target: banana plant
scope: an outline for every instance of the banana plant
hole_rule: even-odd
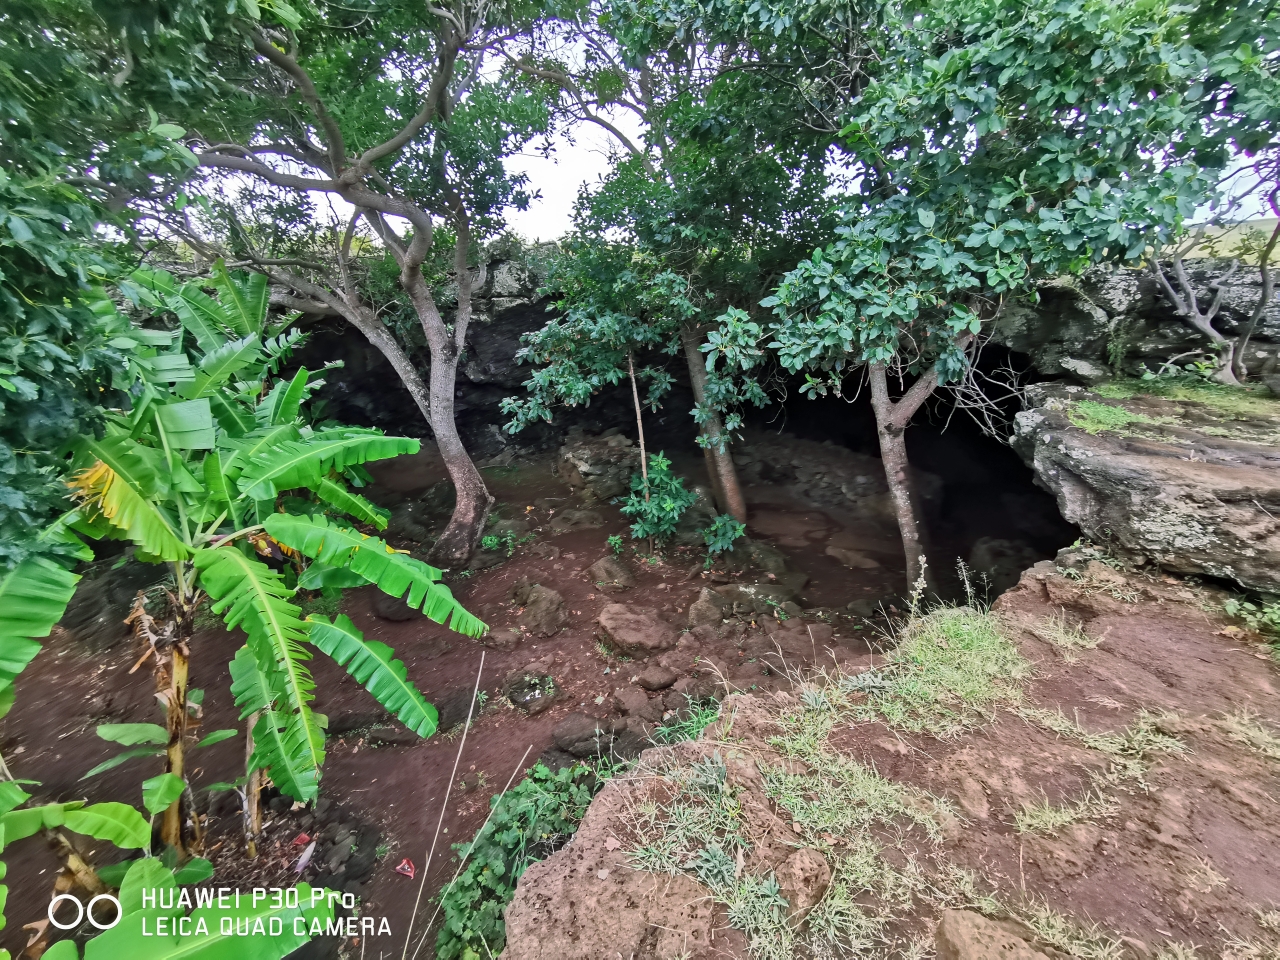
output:
[[[324,718],[311,710],[314,683],[306,666],[314,648],[335,659],[405,724],[424,737],[435,731],[437,713],[406,678],[404,666],[384,644],[366,640],[349,619],[302,618],[295,587],[268,559],[305,565],[303,587],[333,587],[370,583],[461,634],[480,637],[488,628],[453,597],[439,571],[355,527],[385,529],[388,514],[354,490],[369,480],[363,464],[419,450],[418,440],[386,436],[376,429],[308,425],[303,410],[320,380],[304,367],[291,377],[271,381],[298,337],[267,326],[267,288],[262,276],[230,274],[219,261],[209,281],[216,298],[195,281],[180,285],[164,271],[139,272],[125,290],[156,316],[176,315],[177,324],[141,330],[132,407],[110,415],[103,435],[80,438],[68,482],[76,506],[44,533],[45,538],[91,557],[85,539],[127,539],[140,560],[168,565],[171,577],[168,610],[149,637],[167,674],[165,772],[183,780],[187,730],[187,687],[195,611],[206,595],[228,628],[241,628],[248,641],[233,661],[233,694],[245,717],[255,714],[251,768],[263,768],[282,791],[303,802],[316,798],[324,756]],[[46,560],[18,567],[0,586],[0,699],[12,695],[12,680],[38,649],[38,641],[62,615],[74,586],[74,576]],[[186,857],[186,791],[163,812],[162,839]],[[3,602],[6,595],[23,598],[16,606]]]

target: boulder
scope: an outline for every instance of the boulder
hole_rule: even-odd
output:
[[[935,933],[937,960],[1051,960],[1046,954],[1035,949],[1014,931],[1018,929],[1015,925],[993,921],[973,911],[948,909],[943,911]]]
[[[635,759],[649,744],[644,720],[635,717],[610,720],[598,720],[581,713],[573,713],[564,718],[555,728],[552,735],[557,749],[578,759],[584,759],[600,756],[611,756],[622,759]]]
[[[1280,450],[1274,439],[1280,431],[1280,402],[1274,402],[1274,414],[1227,417],[1200,403],[1135,396],[1120,401],[1059,382],[1028,386],[1024,411],[1017,413],[1013,446],[1035,472],[1037,483],[1055,494],[1061,514],[1091,539],[1106,544],[1111,551],[1135,562],[1151,561],[1173,572],[1221,577],[1264,593],[1280,593]],[[1122,408],[1113,420],[1122,425],[1110,429],[1083,416],[1097,407],[1080,407],[1085,402]],[[1268,410],[1273,402],[1256,397]]]
[[[639,659],[667,650],[675,646],[679,639],[679,634],[673,626],[660,619],[655,610],[620,604],[610,604],[605,606],[598,619],[600,638],[619,653]]]
[[[652,663],[645,666],[638,674],[635,681],[643,688],[650,691],[659,691],[671,686],[678,678],[678,673],[660,664]]]
[[[1074,280],[1052,279],[1040,285],[1036,302],[1016,301],[1006,305],[992,325],[991,340],[1028,357],[1036,372],[1049,376],[1069,375],[1087,384],[1109,375],[1117,358],[1127,373],[1156,368],[1176,355],[1192,353],[1207,346],[1207,341],[1180,318],[1150,272],[1100,265]],[[1222,306],[1214,326],[1231,337],[1251,314],[1260,293],[1260,278],[1257,269],[1239,269],[1221,288]],[[1275,354],[1275,344],[1280,341],[1280,302],[1273,300],[1264,312],[1243,362],[1251,375],[1265,375],[1266,364]],[[1188,275],[1197,289],[1207,297],[1214,282],[1223,278],[1231,262],[1223,259],[1199,258],[1186,260]]]
[[[573,433],[558,453],[557,472],[571,487],[601,501],[608,501],[629,492],[632,475],[640,471],[639,452],[628,439],[619,435],[592,437]]]
[[[1027,543],[992,537],[983,537],[974,542],[967,562],[970,568],[985,576],[992,594],[1002,593],[1016,585],[1023,571],[1029,568],[1042,559],[1042,555]]]
[[[618,687],[613,694],[615,704],[622,713],[628,716],[634,716],[646,721],[655,722],[661,719],[664,709],[660,698],[651,700],[646,696],[643,690],[635,686]]]
[[[826,555],[833,557],[845,566],[854,569],[874,570],[882,567],[879,562],[859,550],[830,545],[825,550]]]
[[[532,634],[542,637],[550,637],[559,631],[567,621],[568,617],[562,596],[556,591],[537,583],[531,583],[527,578],[523,578],[513,586],[511,595],[513,600],[523,608],[518,616],[518,623]]]
[[[592,564],[588,571],[589,579],[599,588],[608,592],[620,592],[635,586],[635,579],[627,565],[619,559],[614,557],[605,557]]]
[[[530,715],[536,715],[549,707],[559,692],[554,680],[546,671],[546,667],[541,664],[532,664],[524,668],[511,671],[506,676],[501,688],[502,695],[515,705],[523,709]]]
[[[602,514],[595,510],[574,508],[566,508],[553,517],[549,524],[550,529],[556,533],[565,533],[581,529],[595,529],[603,526],[605,521]]]
[[[731,610],[731,605],[718,593],[708,588],[704,587],[695,601],[690,605],[688,613],[688,623],[691,630],[703,625],[718,624]]]
[[[394,597],[375,589],[372,593],[370,605],[372,613],[377,617],[384,620],[395,622],[423,619],[423,614],[418,610],[411,608],[403,599]]]
[[[783,896],[788,902],[788,916],[797,921],[802,920],[821,900],[830,884],[831,871],[825,857],[815,848],[806,847],[795,851],[776,868],[775,875]]]
[[[796,591],[786,585],[774,582],[757,584],[745,583],[735,583],[717,587],[716,591],[726,603],[730,605],[735,613],[751,614],[772,612],[785,603],[797,600]]]

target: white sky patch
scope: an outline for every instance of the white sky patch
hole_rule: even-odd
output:
[[[510,209],[506,212],[507,228],[529,241],[556,241],[570,231],[573,205],[583,184],[596,184],[609,172],[611,152],[624,150],[609,132],[592,123],[578,123],[572,131],[572,141],[562,133],[553,137],[553,153],[547,158],[532,152],[515,155],[505,161],[508,171],[526,173],[530,180],[529,189],[540,194],[540,198],[531,201],[527,210]],[[617,111],[609,119],[637,144],[642,139],[641,127],[634,115],[624,111]]]

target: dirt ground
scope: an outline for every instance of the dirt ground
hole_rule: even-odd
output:
[[[341,607],[368,636],[391,645],[429,702],[463,701],[477,681],[490,698],[471,729],[450,788],[461,728],[409,745],[374,745],[363,734],[384,716],[368,694],[323,656],[310,661],[317,688],[316,710],[329,718],[330,735],[321,794],[382,828],[384,851],[364,891],[363,914],[389,918],[394,942],[370,942],[368,949],[399,953],[409,932],[418,885],[447,791],[448,801],[439,842],[423,889],[424,905],[455,870],[450,844],[470,838],[488,813],[490,797],[552,745],[551,730],[571,711],[606,717],[614,712],[611,693],[628,679],[596,647],[596,618],[605,604],[618,601],[655,608],[678,624],[703,585],[702,556],[690,551],[654,565],[626,555],[638,583],[623,595],[601,593],[584,571],[609,552],[607,536],[628,533],[616,507],[591,504],[606,519],[603,526],[557,534],[548,525],[559,510],[583,504],[553,473],[550,454],[535,461],[484,470],[500,517],[531,519],[535,534],[504,563],[451,583],[461,601],[495,628],[516,626],[519,609],[509,598],[514,582],[527,576],[561,593],[570,619],[554,638],[525,637],[508,650],[463,638],[421,618],[396,623],[374,616],[369,590],[349,591]],[[97,723],[163,722],[147,665],[130,674],[140,652],[127,640],[99,653],[85,653],[64,630],[57,629],[23,677],[16,706],[0,727],[0,747],[16,777],[41,781],[35,799],[140,802],[140,781],[159,772],[158,760],[137,759],[86,781],[81,775],[120,750],[93,733]],[[817,508],[783,485],[751,487],[751,536],[778,546],[810,579],[800,598],[806,607],[840,607],[857,598],[874,602],[901,590],[901,570],[891,528]],[[224,801],[210,820],[210,845],[223,882],[258,883],[295,879],[297,817],[269,813],[265,860],[252,867],[241,862],[240,814]],[[10,922],[0,942],[18,955],[27,940],[23,925],[44,918],[57,869],[56,858],[33,838],[7,852]],[[202,629],[193,640],[191,685],[206,691],[198,731],[239,726],[230,696],[228,663],[244,640],[239,632]],[[560,694],[549,709],[530,717],[498,696],[506,673],[549,657]],[[376,466],[372,497],[416,496],[443,478],[438,465],[419,455]],[[235,739],[201,750],[189,761],[193,788],[234,779],[243,771],[243,740]],[[833,541],[857,544],[881,558],[878,570],[849,570],[822,550]],[[864,651],[861,617],[833,616],[849,650]],[[743,687],[771,688],[783,680],[754,660],[738,673],[751,679]],[[736,665],[739,648],[730,638],[701,650],[711,660]],[[393,869],[406,857],[414,863],[415,881]],[[809,657],[808,641],[794,655]],[[701,672],[690,658],[689,674]],[[697,462],[688,465],[697,482]]]
[[[906,684],[879,701],[857,677],[886,677],[884,652],[843,661],[841,673],[819,677],[798,669],[792,690],[731,699],[701,740],[647,753],[638,769],[604,788],[570,847],[532,868],[507,915],[508,955],[515,960],[569,960],[608,955],[646,960],[678,952],[698,960],[725,957],[1077,957],[1083,960],[1271,960],[1280,956],[1280,675],[1269,646],[1223,619],[1222,591],[1170,577],[1122,572],[1095,560],[1076,569],[1038,563],[983,619],[1016,645],[1018,667],[997,698],[968,711],[964,726],[950,726],[975,680],[966,670],[914,673],[919,664],[947,660],[945,633],[909,655]],[[1023,952],[993,952],[972,939],[960,952],[935,951],[935,929],[949,911],[962,911],[970,927],[995,918]],[[776,878],[791,905],[818,904],[804,924],[779,925],[754,906],[743,877]],[[737,880],[718,881],[695,866],[712,844],[737,854]],[[913,732],[910,711],[895,719],[899,696],[912,696],[929,721]],[[863,938],[852,954],[823,939],[824,928]],[[724,785],[707,793],[704,778],[719,765]]]

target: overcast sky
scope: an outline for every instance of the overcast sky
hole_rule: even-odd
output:
[[[526,211],[508,210],[507,221],[511,230],[527,240],[557,240],[570,230],[573,204],[583,183],[596,184],[609,168],[609,153],[616,143],[612,136],[595,124],[581,124],[575,128],[573,144],[560,135],[553,139],[555,150],[549,159],[532,153],[515,156],[507,161],[508,169],[529,175],[531,189],[541,193],[540,199],[534,200]],[[629,117],[614,116],[613,120],[630,136],[638,136],[638,126],[626,122]]]

